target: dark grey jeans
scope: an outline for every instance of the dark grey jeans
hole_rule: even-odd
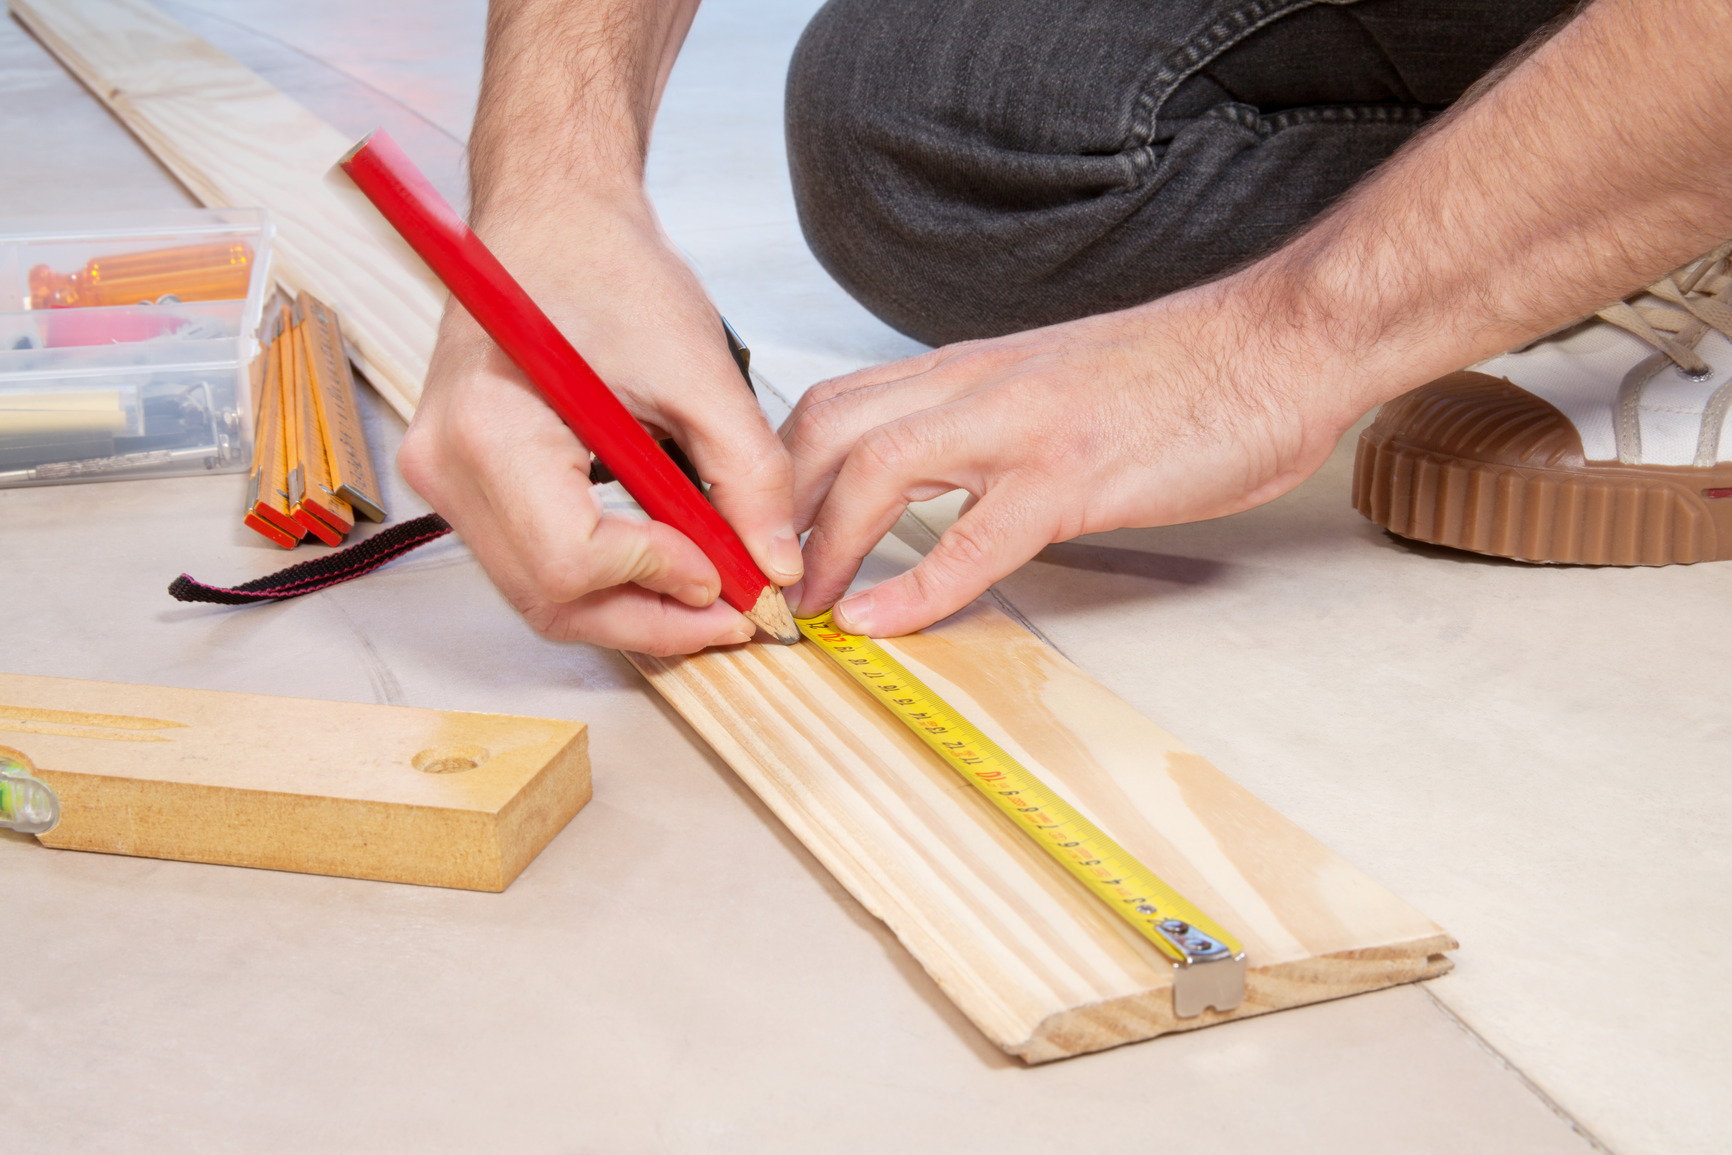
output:
[[[787,135],[801,226],[820,261],[854,296],[891,325],[929,344],[999,334],[1139,303],[1211,277],[1272,248],[1308,221],[1573,0],[829,0],[800,39],[787,82]]]

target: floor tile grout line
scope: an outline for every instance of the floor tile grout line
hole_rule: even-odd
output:
[[[1438,1011],[1516,1078],[1555,1115],[1563,1121],[1595,1151],[1607,1155],[1616,1155],[1598,1136],[1448,1005],[1424,983],[1413,984],[1434,1004]]]

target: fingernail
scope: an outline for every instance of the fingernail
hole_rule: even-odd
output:
[[[804,584],[802,579],[783,589],[784,599],[791,608],[796,617],[811,616],[802,609],[801,600],[803,596]]]
[[[845,599],[836,606],[834,620],[842,629],[850,633],[870,636],[872,632],[871,614],[873,603],[873,593],[869,590]]]
[[[772,536],[770,554],[773,576],[788,582],[803,576],[803,562],[798,537],[791,523]]]
[[[755,633],[755,629],[749,628],[731,628],[708,643],[712,647],[738,645],[750,642]]]
[[[701,608],[706,607],[714,601],[716,595],[705,586],[699,583],[690,583],[677,588],[672,592],[671,596],[682,603],[692,607]]]

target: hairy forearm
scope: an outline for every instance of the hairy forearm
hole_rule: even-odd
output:
[[[641,201],[644,159],[660,93],[697,8],[698,0],[491,0],[482,87],[470,143],[471,214],[481,227],[587,202],[625,204]]]
[[[1274,342],[1297,349],[1341,382],[1345,420],[1402,391],[1544,333],[1628,293],[1732,236],[1732,31],[1732,10],[1720,0],[1599,0],[1476,99],[1466,101],[1379,170],[1301,237],[1233,280],[1278,319],[1265,327]]]

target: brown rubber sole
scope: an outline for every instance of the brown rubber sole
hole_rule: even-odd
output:
[[[1529,562],[1653,566],[1732,558],[1732,462],[1711,469],[1586,462],[1575,427],[1553,406],[1502,379],[1472,372],[1452,374],[1387,404],[1359,440],[1353,483],[1353,506],[1372,521],[1401,536],[1430,543]]]

